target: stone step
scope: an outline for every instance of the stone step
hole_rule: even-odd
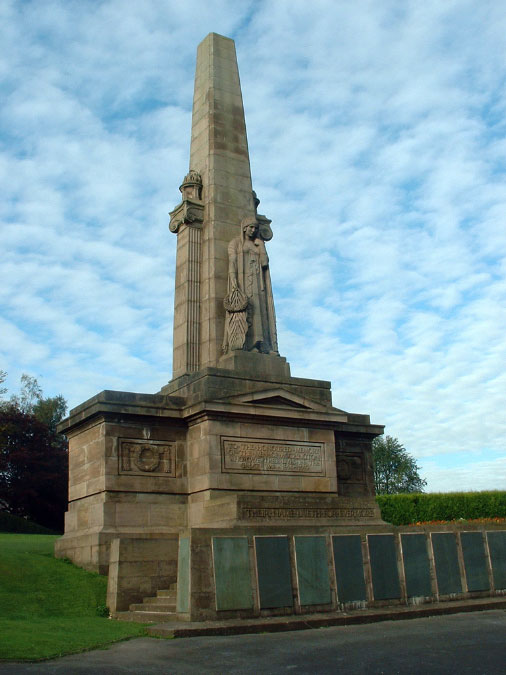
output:
[[[134,612],[139,611],[145,611],[158,613],[171,612],[175,612],[176,607],[174,603],[165,603],[161,604],[151,603],[136,603],[130,605],[129,609]]]
[[[173,598],[175,599],[177,595],[177,590],[175,589],[169,589],[165,590],[158,590],[156,596],[156,597],[161,598]]]
[[[118,612],[113,615],[113,618],[117,620],[144,623],[152,622],[161,623],[165,623],[179,620],[176,612],[164,612],[166,613],[147,611],[128,611],[124,612]]]
[[[169,596],[163,596],[159,597],[147,597],[143,599],[143,604],[172,605],[176,606],[176,598]]]

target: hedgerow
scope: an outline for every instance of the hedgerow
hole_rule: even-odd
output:
[[[395,525],[407,525],[419,522],[442,521],[449,521],[461,519],[467,520],[485,518],[506,517],[506,491],[482,491],[480,492],[424,493],[406,494],[378,495],[376,499],[380,507],[382,519]]]

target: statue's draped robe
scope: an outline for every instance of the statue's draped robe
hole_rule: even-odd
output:
[[[228,291],[230,295],[235,282],[248,299],[248,305],[246,310],[248,327],[243,349],[248,350],[256,348],[265,353],[278,353],[275,315],[268,259],[264,241],[260,238],[250,239],[243,235],[232,240],[228,246],[229,264]],[[229,316],[225,329],[225,349],[229,348],[227,339]]]

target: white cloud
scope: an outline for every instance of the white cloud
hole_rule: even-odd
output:
[[[465,462],[456,467],[441,468],[434,462],[426,462],[423,472],[428,481],[427,490],[435,492],[464,491],[472,491],[502,489],[506,483],[506,455],[485,461]]]
[[[506,349],[506,232],[504,47],[506,12],[493,0],[349,2],[335,0],[191,3],[165,1],[84,3],[44,0],[0,3],[1,47],[0,176],[4,197],[1,203],[0,367],[9,371],[11,389],[23,371],[38,375],[47,394],[63,393],[73,407],[103,388],[154,392],[170,378],[171,340],[175,238],[167,231],[168,211],[178,202],[178,185],[188,166],[194,59],[197,44],[210,30],[235,38],[244,97],[254,186],[262,201],[260,211],[272,218],[275,236],[269,247],[282,354],[288,356],[294,375],[332,380],[336,406],[369,414],[421,461],[435,489],[457,488],[473,470],[462,457],[502,453],[506,428],[504,405]],[[505,487],[496,459],[474,461],[482,486]]]

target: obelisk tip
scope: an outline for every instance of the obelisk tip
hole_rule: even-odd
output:
[[[202,44],[208,40],[213,40],[211,41],[218,40],[225,40],[229,42],[231,42],[235,44],[233,39],[214,32],[210,32],[201,42],[200,44]]]

